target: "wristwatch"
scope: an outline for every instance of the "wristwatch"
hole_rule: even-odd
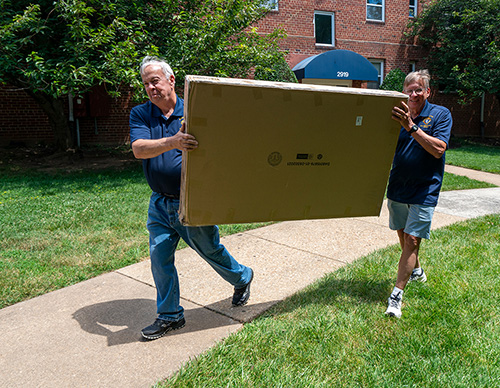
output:
[[[408,132],[411,134],[417,131],[419,128],[418,126],[414,124],[414,126],[413,124]]]

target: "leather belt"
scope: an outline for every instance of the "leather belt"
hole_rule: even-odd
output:
[[[167,193],[157,193],[167,198],[172,199],[176,199],[176,200],[180,199],[180,196],[179,195],[175,195]]]

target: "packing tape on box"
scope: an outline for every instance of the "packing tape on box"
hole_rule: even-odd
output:
[[[213,97],[219,98],[222,97],[222,87],[219,85],[214,85],[212,89],[212,93]]]
[[[225,219],[228,220],[228,223],[233,223],[235,219],[236,209],[234,208],[228,208],[225,217]]]
[[[272,209],[269,213],[268,219],[273,220],[277,219],[277,209]]]
[[[191,125],[199,127],[206,127],[208,124],[208,119],[205,117],[192,117],[191,121]]]
[[[253,92],[254,99],[262,99],[263,97],[262,90],[257,88],[253,88],[252,92]]]
[[[318,93],[314,93],[314,104],[315,106],[319,106],[323,105],[323,101],[322,96]]]
[[[209,225],[213,222],[211,221],[213,218],[213,213],[209,211],[205,211],[202,216],[201,218],[203,226],[204,225]]]
[[[196,149],[192,151],[188,151],[194,154],[193,157],[194,157],[194,155],[197,157],[205,157],[207,153],[207,150],[204,148],[196,148]]]

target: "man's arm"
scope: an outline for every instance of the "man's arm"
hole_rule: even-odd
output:
[[[419,129],[418,131],[412,133],[413,138],[429,153],[437,159],[441,158],[445,152],[447,147],[446,143],[443,141],[427,134],[423,130]]]
[[[148,159],[153,158],[163,153],[174,149],[178,149],[182,151],[191,151],[198,147],[198,143],[194,137],[194,136],[185,133],[185,125],[183,124],[180,130],[173,136],[157,139],[138,139],[132,143],[132,148],[134,155],[137,159]]]
[[[429,153],[433,156],[438,159],[442,157],[445,152],[447,148],[447,144],[442,140],[436,138],[427,134],[423,130],[419,129],[411,134],[416,141]],[[403,109],[398,107],[394,107],[392,111],[392,118],[397,121],[409,132],[411,128],[414,124],[411,117],[408,106],[402,101]]]

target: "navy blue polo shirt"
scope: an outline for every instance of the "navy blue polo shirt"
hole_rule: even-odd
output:
[[[130,115],[130,138],[131,144],[135,141],[141,139],[158,139],[175,135],[180,130],[182,123],[184,111],[184,100],[177,97],[175,108],[171,116],[167,119],[159,108],[149,101],[132,109]],[[153,158],[143,160],[143,168],[148,184],[154,192],[165,193],[173,195],[180,195],[180,189],[182,156],[182,151],[177,149],[173,149]]]
[[[400,132],[388,185],[387,197],[396,202],[429,206],[436,206],[443,180],[445,161],[445,155],[437,159],[429,153],[402,127]],[[426,102],[423,109],[419,116],[413,120],[416,125],[429,135],[445,142],[448,149],[452,125],[452,117],[450,112],[447,108]]]

